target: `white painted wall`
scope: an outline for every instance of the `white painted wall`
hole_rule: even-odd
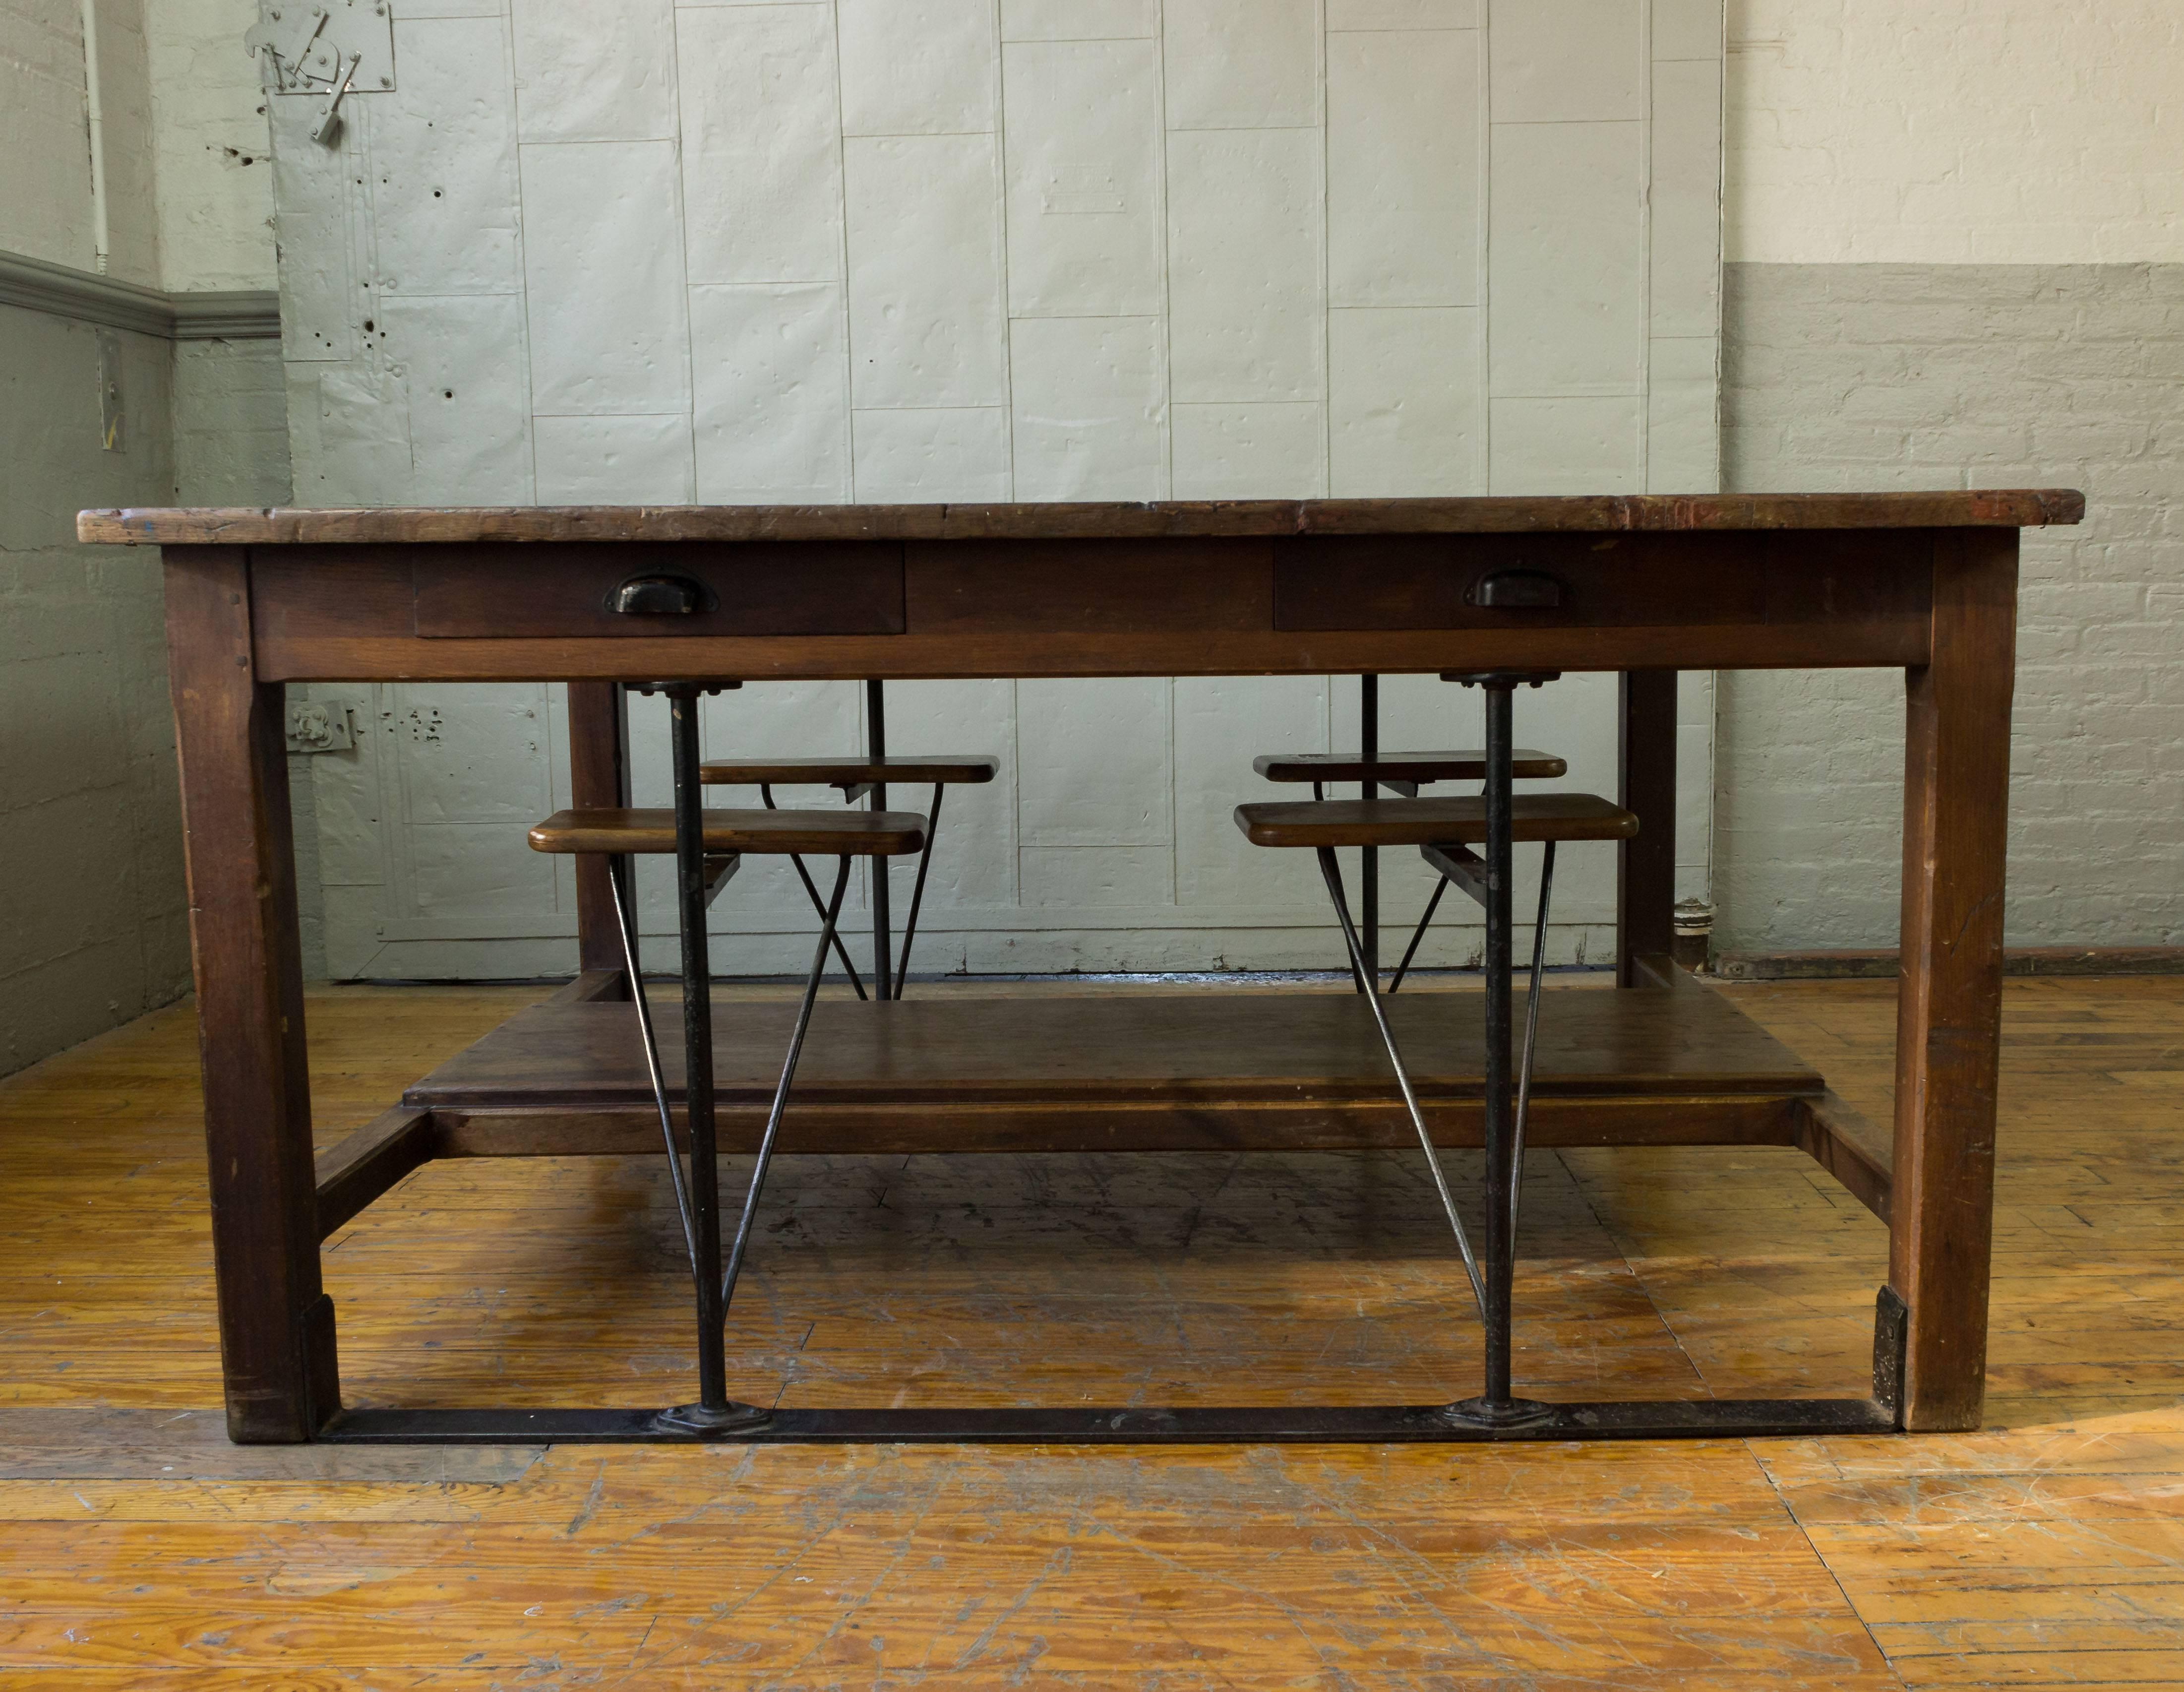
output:
[[[259,15],[255,0],[145,0],[162,283],[170,291],[272,288],[276,284],[270,136],[256,67],[240,45]]]
[[[2042,264],[2184,260],[2184,8],[2170,0],[1730,0],[1725,253],[1730,261]]]
[[[1730,261],[2072,262],[2184,260],[2183,12],[2168,0],[1940,0],[1908,8],[1886,0],[1730,0],[1724,252]],[[162,284],[170,288],[272,287],[275,276],[267,129],[255,66],[238,45],[257,15],[254,0],[157,0],[142,29],[149,53]],[[69,0],[0,0],[0,152],[12,165],[0,201],[0,248],[68,262],[88,250],[86,212],[40,185],[86,169],[81,148],[50,139],[75,120],[81,98],[76,6]],[[1334,0],[1329,20],[1337,28],[1467,15],[1421,0]],[[1662,12],[1652,28],[1672,59],[1702,59],[1710,4]],[[1047,19],[1127,15],[1130,0],[1076,6],[1009,0],[1021,30]],[[469,12],[473,6],[425,0],[405,13]]]
[[[275,282],[268,129],[255,68],[241,45],[258,12],[252,0],[97,0],[111,275],[169,290],[271,288]],[[0,249],[92,272],[97,267],[86,109],[86,76],[81,0],[0,0]]]
[[[80,9],[75,0],[0,0],[0,157],[9,160],[7,187],[0,195],[0,249],[90,270],[93,247],[88,149],[84,123],[85,74]]]
[[[429,0],[395,13],[396,90],[358,95],[337,148],[308,141],[319,100],[272,100],[295,486],[299,503],[803,501],[1708,489],[1716,481],[1720,0],[875,0],[675,6],[664,0]],[[1004,779],[950,802],[921,963],[983,969],[1327,963],[1333,943],[1306,871],[1244,846],[1228,820],[1256,752],[1353,739],[1354,681],[905,684],[891,709],[894,748],[999,752]],[[336,974],[527,974],[567,963],[568,878],[521,841],[563,779],[554,690],[343,689],[374,726],[365,752],[314,761]],[[845,751],[862,732],[852,688],[750,688],[710,713],[718,750]],[[1570,753],[1574,783],[1611,787],[1609,683],[1580,677],[1527,708],[1528,734]],[[810,920],[784,874],[750,874],[716,908],[722,924],[766,935],[725,967],[782,968]],[[1388,742],[1476,736],[1476,706],[1432,680],[1390,685]],[[1597,953],[1612,911],[1606,855],[1563,884],[1562,954]],[[648,717],[638,736],[654,798],[663,736]],[[1424,903],[1424,876],[1397,876],[1392,913]]]
[[[2184,657],[2176,584],[2184,578],[2184,11],[2170,0],[1734,0],[1730,9],[1726,243],[1733,274],[1725,460],[1732,486],[1800,489],[2067,484],[2087,494],[2085,526],[2026,534],[2020,592],[2007,939],[2014,945],[2174,945],[2184,933],[2184,857],[2175,829],[2184,790],[2176,747],[2184,718]],[[1769,952],[1888,944],[1896,931],[1903,724],[1901,686],[1883,673],[1751,673],[1723,678],[1716,939],[1730,949]]]
[[[100,268],[86,116],[87,84],[81,0],[0,0],[0,250],[93,272]],[[96,0],[107,206],[108,273],[123,280],[155,286],[159,282],[158,229],[154,208],[151,117],[142,0]]]

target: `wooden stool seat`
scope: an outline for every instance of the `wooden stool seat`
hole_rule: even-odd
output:
[[[1238,825],[1253,844],[1272,847],[1413,846],[1479,844],[1486,839],[1486,801],[1483,796],[1407,800],[1360,800],[1263,802],[1239,806],[1234,814]],[[1635,837],[1639,827],[1636,815],[1596,795],[1560,792],[1518,795],[1513,797],[1513,839],[1517,841],[1618,840]]]
[[[928,785],[932,796],[917,847],[867,852],[874,857],[916,854],[917,862],[908,922],[902,931],[900,958],[893,954],[890,877],[883,868],[875,868],[869,881],[875,991],[881,1001],[900,997],[907,974],[943,801],[950,785],[990,784],[998,774],[1000,762],[993,756],[917,755],[889,757],[886,749],[884,683],[873,677],[865,682],[866,750],[861,756],[721,758],[700,762],[698,780],[714,785],[756,785],[766,810],[777,810],[774,785],[821,785],[836,788],[849,806],[867,800],[875,813],[887,807],[891,785]],[[794,866],[816,910],[823,911],[823,901],[796,852],[835,848],[789,848]],[[838,938],[834,947],[858,999],[867,997],[864,983]]]
[[[870,784],[971,785],[991,782],[998,773],[999,760],[992,757],[908,756],[878,757],[803,757],[707,761],[700,765],[700,780],[707,785],[825,785],[849,789]]]
[[[798,809],[718,809],[703,811],[703,848],[707,854],[894,857],[916,854],[927,843],[927,819],[911,812]],[[560,811],[529,830],[532,850],[554,853],[671,854],[676,851],[675,813],[669,808],[602,808]]]
[[[1361,753],[1304,753],[1263,755],[1254,759],[1253,770],[1261,777],[1277,783],[1405,782],[1419,785],[1454,780],[1474,781],[1485,779],[1486,755],[1483,750],[1382,752],[1368,760]],[[1513,777],[1518,779],[1556,779],[1567,773],[1567,761],[1555,755],[1521,747],[1513,752]]]

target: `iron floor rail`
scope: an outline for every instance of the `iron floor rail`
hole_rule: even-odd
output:
[[[359,1408],[339,1411],[313,1436],[325,1443],[454,1444],[1089,1444],[1532,1443],[1604,1439],[1690,1439],[1900,1433],[1908,1309],[1892,1287],[1882,1287],[1876,1298],[1871,1399],[1515,1401],[1516,1418],[1496,1422],[1465,1414],[1468,1405],[1125,1406],[905,1408],[869,1406],[770,1409],[755,1420],[714,1429],[694,1426],[671,1408]]]
[[[364,1409],[345,1411],[317,1435],[323,1441],[343,1444],[1117,1444],[1560,1442],[1598,1439],[1674,1439],[1891,1433],[1898,1431],[1896,1410],[1875,1399],[1605,1401],[1544,1405],[1546,1414],[1518,1425],[1491,1427],[1447,1419],[1445,1406],[1248,1406],[903,1409],[883,1407],[805,1408],[774,1410],[763,1423],[712,1434],[676,1424],[655,1409]]]

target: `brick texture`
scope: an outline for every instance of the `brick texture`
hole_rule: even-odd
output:
[[[2184,940],[2184,265],[1734,265],[1726,274],[1723,439],[1725,486],[1747,491],[2068,484],[2085,490],[2089,518],[2080,528],[2029,532],[2025,542],[2014,753],[2008,940],[2013,944],[2172,944]],[[1717,945],[1742,951],[1893,944],[1897,916],[1903,732],[1900,680],[1893,673],[1727,673],[1721,678],[1716,843]]]
[[[0,863],[8,866],[8,897],[0,907],[0,1074],[12,1070],[178,997],[188,983],[187,912],[158,570],[153,561],[126,548],[83,548],[73,539],[73,514],[81,506],[168,502],[176,491],[169,440],[169,345],[148,337],[116,334],[124,427],[116,450],[101,448],[99,331],[17,307],[0,307]]]

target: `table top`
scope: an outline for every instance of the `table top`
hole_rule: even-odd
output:
[[[1672,532],[2042,527],[2079,523],[2085,513],[2084,494],[2073,489],[1957,489],[1923,492],[1488,497],[1427,499],[894,505],[404,508],[136,508],[86,511],[78,514],[78,538],[85,542],[161,545],[405,544],[520,542],[710,541],[719,542],[1234,538],[1329,535]]]

